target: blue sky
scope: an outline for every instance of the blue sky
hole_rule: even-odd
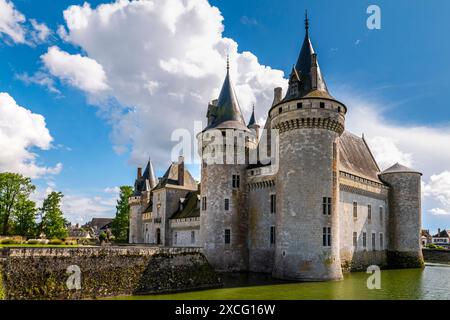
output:
[[[157,174],[161,177],[170,162],[169,127],[191,127],[189,120],[204,120],[208,99],[213,99],[224,77],[223,58],[226,51],[231,54],[238,94],[245,116],[249,116],[250,105],[256,102],[257,118],[263,119],[269,107],[273,86],[284,84],[281,70],[286,77],[295,61],[304,36],[304,9],[309,11],[311,36],[330,92],[349,106],[348,129],[358,134],[365,133],[380,162],[402,161],[424,172],[424,227],[433,229],[450,227],[450,151],[445,143],[450,141],[450,79],[449,2],[444,0],[422,1],[327,1],[214,0],[200,4],[202,14],[194,14],[177,6],[178,0],[162,5],[168,16],[160,20],[150,8],[147,19],[144,12],[134,13],[126,1],[122,1],[121,15],[111,16],[100,28],[94,24],[102,19],[97,6],[103,3],[111,5],[112,1],[89,1],[91,13],[81,10],[84,1],[64,0],[18,0],[10,1],[0,0],[11,5],[26,19],[16,24],[24,30],[24,42],[14,38],[0,27],[0,91],[9,94],[17,104],[45,118],[45,125],[53,140],[47,151],[30,142],[25,149],[37,155],[34,161],[37,166],[53,168],[59,163],[63,165],[59,173],[37,175],[34,180],[44,195],[46,189],[58,189],[67,195],[66,208],[71,221],[85,221],[94,215],[107,216],[113,214],[116,194],[111,190],[116,186],[133,183],[136,164],[144,164],[149,155],[155,161]],[[209,53],[197,60],[195,52],[188,66],[178,63],[183,57],[182,48],[192,50],[189,40],[202,38]],[[77,62],[94,64],[92,74],[85,75],[106,84],[107,89],[93,88],[72,65]],[[366,7],[376,3],[381,9],[381,30],[368,30]],[[32,39],[33,29],[31,19],[44,24],[52,31],[42,40]],[[176,103],[176,92],[193,92],[193,88],[186,84],[190,78],[199,90],[195,99],[183,97]],[[175,31],[171,30],[171,12],[178,12],[183,18]],[[62,53],[83,58],[64,65],[60,59],[68,58]],[[152,62],[173,57],[162,70]],[[141,78],[149,81],[151,93],[143,93]],[[39,73],[51,86],[39,85],[36,80]],[[63,11],[75,4],[81,9],[68,12],[64,18]],[[148,50],[145,44],[160,44]],[[191,166],[193,173],[198,176],[197,166]],[[57,31],[60,26],[64,26],[65,34]],[[49,52],[55,45],[59,51]]]

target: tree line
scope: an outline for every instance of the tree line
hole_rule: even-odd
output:
[[[31,179],[20,174],[19,173],[0,173],[0,235],[4,236],[17,235],[29,238],[36,238],[43,234],[49,239],[57,238],[60,239],[68,236],[68,229],[69,223],[64,217],[61,208],[62,193],[54,191],[47,195],[43,202],[41,207],[37,207],[37,204],[29,198],[36,188],[32,183]]]

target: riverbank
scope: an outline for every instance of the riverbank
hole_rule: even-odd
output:
[[[367,280],[370,275],[363,272],[350,273],[345,275],[343,281],[327,282],[312,282],[296,283],[275,281],[269,277],[261,278],[253,274],[254,279],[242,278],[240,282],[240,286],[236,286],[236,277],[230,283],[230,279],[224,278],[224,288],[218,289],[171,294],[139,296],[122,296],[113,299],[126,300],[423,300],[450,300],[450,266],[439,264],[426,264],[425,269],[413,269],[381,270],[381,289],[375,289],[371,290],[367,288]]]

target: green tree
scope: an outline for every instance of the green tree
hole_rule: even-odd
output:
[[[29,197],[31,193],[35,190],[35,186],[31,183],[31,179],[15,173],[0,173],[0,231],[2,235],[7,235],[11,232],[13,214],[17,211],[19,204]]]
[[[36,219],[37,211],[36,205],[33,201],[26,199],[22,199],[18,204],[15,211],[14,216],[14,228],[15,234],[27,237],[33,237],[36,235],[37,227]]]
[[[131,196],[132,196],[133,192],[133,188],[130,186],[120,186],[120,193],[116,208],[116,214],[115,218],[112,223],[112,232],[116,240],[121,241],[128,241],[129,225],[129,219],[130,207],[128,201]]]
[[[68,233],[67,227],[68,223],[66,219],[63,217],[63,213],[60,207],[63,196],[62,192],[51,192],[44,201],[41,209],[40,209],[42,218],[40,225],[40,229],[49,239],[56,238],[60,239],[67,237]]]

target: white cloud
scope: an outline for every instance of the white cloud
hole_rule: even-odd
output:
[[[108,187],[104,189],[104,192],[107,193],[116,193],[116,194],[120,193],[120,187],[119,187],[115,186],[117,187]]]
[[[70,6],[64,13],[67,30],[58,30],[65,40],[82,48],[89,58],[93,59],[103,66],[111,93],[122,105],[133,108],[113,111],[107,107],[101,106],[102,113],[112,122],[114,149],[123,152],[130,144],[133,163],[144,162],[150,155],[157,165],[167,164],[170,159],[170,150],[174,143],[170,141],[171,132],[180,126],[192,131],[194,120],[205,120],[208,101],[217,98],[225,73],[226,55],[230,54],[231,73],[242,109],[248,120],[252,105],[256,105],[257,118],[265,115],[273,97],[273,88],[277,86],[286,87],[287,82],[283,77],[283,72],[260,64],[256,56],[250,52],[238,52],[238,45],[234,40],[223,37],[223,18],[218,9],[212,6],[205,0],[133,1],[122,0],[92,8],[87,4]]]
[[[28,75],[27,73],[17,74],[14,76],[19,80],[20,80],[26,84],[28,85],[31,84],[36,84],[44,87],[51,92],[58,94],[62,93],[56,88],[56,85],[54,79],[48,74],[44,72],[40,71],[39,71],[32,75]]]
[[[92,59],[78,54],[72,55],[55,46],[49,48],[47,53],[41,56],[41,58],[45,66],[52,75],[59,78],[73,86],[90,93],[97,93],[108,89],[108,85],[106,83],[106,76],[102,66]]]
[[[23,24],[26,20],[25,16],[15,9],[14,5],[11,1],[5,0],[0,0],[0,36],[6,36],[14,42],[17,43],[26,43],[25,34],[26,36],[26,29]]]
[[[51,148],[51,143],[53,139],[47,129],[44,117],[18,105],[16,102],[8,93],[2,92],[0,95],[0,148],[1,152],[0,163],[0,171],[17,172],[33,178],[39,177],[51,174],[58,174],[62,169],[62,164],[58,163],[55,167],[43,167],[36,163],[37,155],[31,151],[31,148],[38,148],[42,150],[47,150]]]
[[[61,202],[61,209],[65,218],[74,224],[78,223],[80,224],[84,224],[88,222],[93,218],[106,217],[114,218],[118,195],[113,192],[109,195],[105,196],[88,196],[80,194],[71,190],[65,190],[62,192],[64,196]],[[54,181],[48,180],[45,186],[39,186],[30,198],[37,203],[38,207],[42,206],[44,200],[52,191],[59,191]]]
[[[37,22],[35,19],[30,19],[30,22],[32,26],[33,30],[31,33],[32,39],[33,37],[34,42],[38,43],[42,43],[46,41],[50,36],[53,32],[48,28],[46,24]]]
[[[7,43],[24,44],[32,46],[38,44],[45,43],[52,33],[45,23],[40,23],[35,19],[27,19],[23,14],[16,9],[12,1],[8,0],[0,0],[0,38],[3,38]]]

